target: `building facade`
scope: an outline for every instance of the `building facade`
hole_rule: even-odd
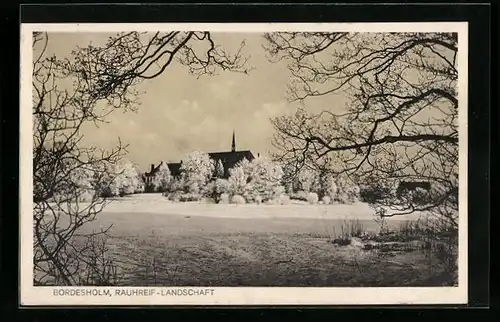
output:
[[[216,152],[212,152],[208,153],[208,154],[215,164],[222,163],[223,169],[223,173],[221,177],[226,179],[229,177],[230,169],[234,168],[238,163],[245,159],[251,161],[255,158],[251,151],[247,150],[237,151],[236,148],[235,132],[233,131],[231,147],[231,151]],[[151,164],[150,171],[143,174],[143,179],[146,185],[146,187],[151,184],[153,179],[155,175],[163,161],[158,164],[159,165]],[[177,163],[166,163],[173,177],[180,177],[182,173],[182,160]],[[214,172],[214,177],[219,177],[215,171]]]

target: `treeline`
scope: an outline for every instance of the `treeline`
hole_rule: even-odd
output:
[[[265,157],[259,157],[251,161],[245,159],[232,168],[227,179],[223,178],[224,170],[221,161],[215,162],[205,152],[195,151],[186,155],[181,167],[181,175],[176,177],[172,175],[167,164],[162,162],[150,181],[146,183],[138,166],[129,161],[123,161],[117,164],[102,164],[92,167],[80,167],[70,172],[71,176],[57,192],[53,198],[63,198],[69,194],[78,196],[79,201],[89,201],[105,197],[120,197],[149,191],[161,193],[172,201],[181,202],[208,199],[217,203],[251,203],[286,204],[293,200],[298,200],[314,204],[318,203],[327,204],[337,203],[345,204],[359,201],[373,203],[391,193],[387,187],[382,187],[376,183],[360,184],[344,175],[336,175],[331,172],[305,168],[291,175],[284,166]]]
[[[244,159],[229,171],[229,178],[224,179],[222,164],[211,159],[208,154],[199,151],[195,151],[187,155],[181,167],[181,175],[177,177],[172,176],[167,165],[161,163],[150,184],[152,190],[162,193],[172,201],[198,201],[205,198],[217,203],[260,203],[283,204],[289,203],[291,199],[302,200],[313,204],[320,202],[325,204],[336,203],[352,203],[360,199],[360,188],[346,177],[338,176],[325,172],[321,173],[305,169],[295,176],[288,176],[280,164],[264,157],[259,157],[251,161]]]

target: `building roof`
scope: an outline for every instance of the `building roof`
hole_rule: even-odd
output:
[[[221,161],[223,165],[224,169],[224,176],[226,179],[229,175],[229,169],[235,167],[238,163],[244,159],[248,159],[250,161],[255,158],[252,153],[248,149],[243,151],[216,152],[208,153],[210,157],[216,162]]]
[[[233,168],[235,166],[244,159],[251,161],[255,158],[251,151],[249,150],[236,151],[236,146],[235,131],[233,130],[232,140],[231,151],[223,152],[212,152],[207,154],[216,162],[221,161],[223,165],[224,169],[224,177],[228,177],[229,173],[229,169]],[[166,163],[172,175],[176,176],[181,173],[181,169],[182,161],[178,163]],[[162,161],[158,166],[151,165],[151,169],[149,173],[145,173],[146,176],[150,176],[157,172]]]
[[[225,171],[224,175],[226,178],[229,174],[229,170],[235,166],[244,159],[251,161],[255,158],[251,151],[247,150],[242,151],[212,152],[207,154],[216,162],[221,161],[223,165]],[[175,176],[179,175],[181,172],[182,161],[178,163],[166,163],[172,175]],[[151,176],[157,172],[162,162],[160,162],[156,167],[152,166],[152,170],[144,174],[147,176]]]
[[[224,165],[228,164],[229,165],[234,165],[245,158],[249,160],[250,161],[254,159],[254,157],[250,150],[245,150],[243,151],[237,151],[231,152],[233,151],[223,152],[216,152],[208,153],[210,157],[216,161],[221,160]]]
[[[168,169],[169,167],[170,173],[174,176],[176,176],[180,174],[181,170],[182,163],[180,162],[178,163],[167,163]]]

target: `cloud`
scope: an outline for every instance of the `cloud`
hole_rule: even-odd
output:
[[[209,89],[211,93],[215,99],[224,100],[231,98],[232,98],[233,90],[234,85],[235,87],[235,82],[233,81],[227,81],[223,82],[211,82],[208,86]]]
[[[199,123],[191,127],[190,130],[191,133],[196,135],[203,134],[211,133],[213,132],[221,126],[220,122],[218,122],[218,120],[212,116],[208,116],[203,118],[203,120]]]
[[[260,108],[256,110],[253,114],[253,117],[259,121],[264,121],[276,116],[283,115],[287,108],[287,105],[285,101],[281,101],[279,102],[271,103],[269,102],[263,103]]]
[[[147,133],[143,134],[143,136],[146,140],[150,141],[154,141],[158,138],[158,134],[149,132],[150,133]]]

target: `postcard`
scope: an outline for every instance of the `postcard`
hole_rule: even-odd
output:
[[[207,24],[189,23],[121,24],[21,24],[20,196],[21,262],[20,299],[22,306],[67,305],[326,305],[467,304],[467,22],[439,23],[242,23]]]

